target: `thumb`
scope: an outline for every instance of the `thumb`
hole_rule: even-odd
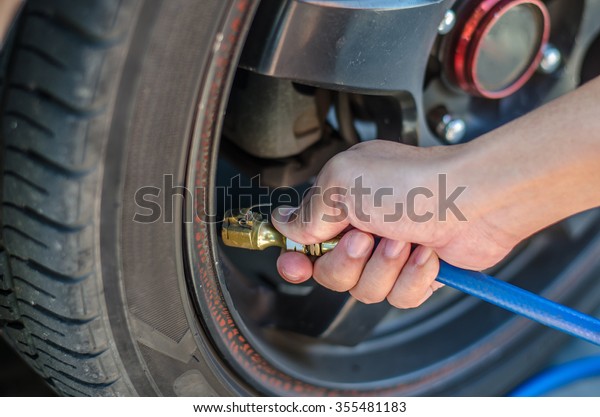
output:
[[[275,228],[288,238],[301,244],[309,244],[320,243],[336,236],[344,230],[350,224],[346,209],[342,207],[329,207],[323,203],[323,199],[318,197],[308,198],[298,207],[281,206],[275,209],[272,214],[272,222]]]

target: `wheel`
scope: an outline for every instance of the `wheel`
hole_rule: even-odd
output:
[[[572,38],[557,42],[569,63],[562,73],[534,76],[520,90],[498,100],[446,88],[443,63],[450,42],[436,31],[449,2],[433,5],[415,21],[429,34],[420,37],[426,46],[409,70],[410,88],[390,81],[384,95],[370,77],[335,83],[324,69],[344,68],[310,56],[292,57],[288,44],[277,57],[269,50],[300,39],[301,21],[326,25],[335,9],[309,1],[290,5],[244,0],[28,0],[13,34],[4,74],[2,110],[2,241],[0,289],[0,318],[5,336],[26,361],[61,395],[500,395],[533,371],[565,340],[561,335],[450,290],[441,291],[427,306],[413,311],[393,311],[386,305],[365,306],[314,285],[288,286],[277,278],[273,262],[278,252],[248,253],[222,246],[219,239],[219,220],[227,207],[252,205],[267,191],[272,202],[296,201],[329,156],[374,135],[421,145],[436,144],[435,127],[428,119],[429,110],[441,104],[474,120],[464,136],[466,141],[574,87],[571,71],[581,71],[589,42],[575,42],[584,13],[561,13],[567,0],[548,2],[549,14],[558,27],[572,28]],[[522,286],[587,311],[595,307],[598,291],[589,285],[598,266],[598,215],[593,211],[544,231],[518,250],[494,272]],[[287,14],[293,24],[275,46],[268,35],[284,29],[276,19]],[[339,8],[336,16],[370,18],[369,10]],[[332,34],[318,40],[323,45],[344,48],[332,25]],[[390,11],[408,20],[420,9],[398,7]],[[517,96],[541,89],[547,92],[527,104]],[[598,30],[587,28],[586,39],[593,39]],[[266,140],[280,136],[293,137],[291,141]],[[505,111],[511,100],[522,105]]]

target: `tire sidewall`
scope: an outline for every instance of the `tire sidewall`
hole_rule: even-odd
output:
[[[140,395],[227,395],[234,391],[240,391],[235,379],[218,360],[202,329],[198,328],[198,318],[190,303],[185,279],[182,229],[183,199],[177,190],[185,184],[188,153],[199,99],[214,52],[213,46],[226,18],[236,7],[235,2],[183,0],[179,1],[146,2],[141,13],[122,76],[107,149],[102,194],[100,244],[105,296],[115,343],[130,379]],[[153,221],[135,221],[134,216],[146,213],[135,201],[137,191],[147,189],[160,190],[155,200],[161,208],[160,218]]]

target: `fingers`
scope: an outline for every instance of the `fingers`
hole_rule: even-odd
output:
[[[349,290],[354,287],[360,278],[366,263],[371,255],[374,244],[374,240],[372,235],[356,230],[352,230],[344,235],[334,250],[317,259],[314,265],[313,277],[320,284],[332,290],[341,292]]]
[[[392,289],[410,254],[410,244],[404,242],[386,239],[382,239],[371,257],[367,263],[357,284],[350,290],[350,294],[360,301],[369,304],[384,301]]]
[[[313,276],[313,265],[309,258],[303,254],[298,252],[284,252],[279,257],[277,261],[277,268],[280,275],[286,280],[291,283],[298,284],[308,280]]]
[[[353,230],[344,235],[335,249],[319,258],[314,265],[307,256],[296,252],[282,253],[277,262],[278,271],[283,278],[292,283],[301,283],[313,277],[320,284],[334,291],[350,291],[351,295],[360,301],[368,304],[381,302],[386,299],[393,306],[404,309],[418,307],[443,285],[435,280],[439,271],[439,259],[432,249],[420,246],[410,255],[410,244],[398,241],[383,239],[373,253],[374,240],[372,235],[357,230]]]
[[[429,298],[441,285],[435,281],[439,271],[439,259],[435,252],[430,248],[419,246],[411,255],[406,264],[400,273],[392,289],[387,297],[389,303],[398,308],[412,308],[417,307]]]

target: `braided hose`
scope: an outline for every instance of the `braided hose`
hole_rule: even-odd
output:
[[[555,329],[587,341],[596,345],[600,345],[600,320],[522,289],[513,285],[479,272],[464,270],[450,265],[444,262],[440,262],[440,270],[436,280],[461,291]]]

